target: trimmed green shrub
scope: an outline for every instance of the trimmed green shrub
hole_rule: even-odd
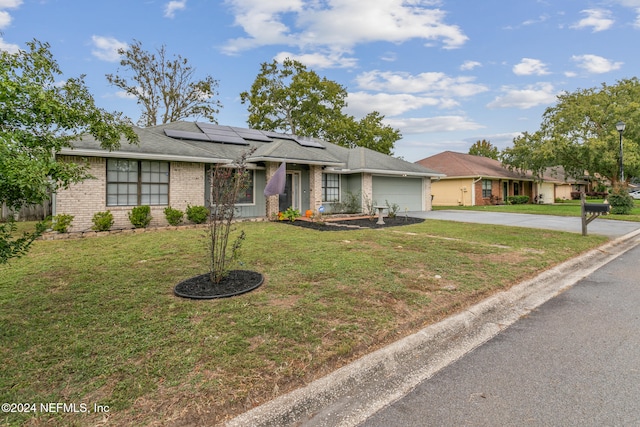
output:
[[[146,228],[151,221],[152,217],[150,211],[150,206],[146,205],[138,206],[133,208],[131,212],[129,212],[128,216],[130,221],[135,228]]]
[[[620,190],[615,190],[608,196],[608,200],[611,206],[611,210],[610,213],[615,214],[626,215],[630,214],[634,206],[634,200],[628,193],[628,192],[622,189],[618,189]]]
[[[93,224],[92,229],[93,230],[101,232],[104,231],[108,231],[113,226],[114,220],[112,213],[109,211],[104,212],[99,212],[95,213],[92,219]]]
[[[183,222],[184,214],[184,212],[180,210],[172,208],[169,206],[164,209],[164,213],[167,221],[170,225],[174,226],[178,226],[179,224]]]
[[[186,211],[187,219],[192,222],[196,224],[201,224],[206,222],[208,218],[209,214],[209,210],[204,206],[192,206],[188,205]]]
[[[529,196],[524,195],[521,195],[517,196],[511,196],[507,197],[507,203],[510,204],[525,204],[529,203],[530,199]]]
[[[282,220],[286,219],[292,222],[294,222],[297,218],[301,216],[300,212],[292,207],[290,207],[284,212],[280,213],[280,215]]]
[[[59,214],[55,216],[54,215],[53,220],[52,229],[60,233],[66,233],[74,218],[74,216],[66,214]]]

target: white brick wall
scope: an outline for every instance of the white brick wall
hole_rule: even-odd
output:
[[[55,214],[69,214],[74,216],[70,231],[82,231],[89,230],[93,225],[92,220],[94,213],[110,210],[114,217],[114,229],[123,228],[133,228],[127,216],[131,210],[132,206],[106,206],[106,158],[88,158],[89,172],[94,178],[72,185],[68,189],[59,191],[55,197]],[[193,205],[204,205],[204,165],[199,163],[171,162],[170,167],[169,202],[171,207],[185,211],[188,204]],[[162,226],[167,225],[164,213],[165,206],[151,206],[151,214],[153,218],[150,226]],[[70,156],[60,156],[58,161],[73,161],[78,162],[77,158]]]
[[[322,204],[322,167],[317,165],[310,165],[310,209],[315,213]]]

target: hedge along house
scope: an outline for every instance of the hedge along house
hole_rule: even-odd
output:
[[[188,206],[207,205],[209,190],[209,170],[217,165],[229,167],[244,153],[254,149],[246,161],[251,175],[251,185],[238,201],[239,216],[245,218],[274,218],[278,212],[291,207],[303,213],[307,210],[317,211],[322,205],[328,214],[336,204],[357,196],[361,207],[370,204],[396,204],[403,210],[422,211],[431,209],[431,180],[443,175],[428,168],[361,147],[349,149],[322,140],[272,132],[202,123],[182,121],[148,128],[134,128],[139,137],[139,144],[133,145],[123,140],[119,149],[107,152],[90,136],[84,137],[56,155],[59,161],[86,162],[93,177],[55,194],[53,200],[53,214],[69,214],[74,216],[71,231],[83,231],[91,228],[93,214],[110,210],[115,218],[114,228],[131,228],[127,215],[134,206],[150,205],[153,218],[151,226],[166,225],[163,209],[168,206],[185,211]],[[283,194],[265,197],[262,191],[282,162],[286,162],[286,185]]]

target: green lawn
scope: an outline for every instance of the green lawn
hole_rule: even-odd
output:
[[[143,425],[162,419],[170,422],[212,425],[319,377],[363,355],[529,277],[553,265],[604,243],[606,238],[540,230],[434,221],[379,230],[317,232],[281,223],[240,223],[247,235],[242,256],[246,268],[262,272],[267,280],[258,290],[230,299],[198,301],[176,298],[171,291],[177,282],[206,271],[207,259],[202,230],[176,230],[80,239],[36,242],[28,255],[0,268],[0,402],[41,404],[52,402],[84,404],[92,411],[94,404],[109,408],[109,413],[42,413],[0,413],[0,425],[95,425],[107,420],[109,425]]]
[[[531,204],[509,205],[470,206],[462,206],[434,207],[434,210],[443,210],[447,209],[466,210],[484,211],[505,212],[565,216],[574,216],[579,217],[581,213],[580,201],[568,201],[563,203],[547,204]],[[635,201],[635,206],[630,215],[615,215],[613,214],[600,216],[600,219],[633,221],[640,222],[640,201]],[[588,200],[587,203],[602,203],[604,200]]]

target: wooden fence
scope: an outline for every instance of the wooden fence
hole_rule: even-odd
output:
[[[51,201],[49,200],[42,205],[33,205],[25,206],[16,212],[10,209],[4,204],[2,204],[0,215],[0,221],[5,221],[13,216],[16,220],[21,221],[42,220],[51,214]]]

